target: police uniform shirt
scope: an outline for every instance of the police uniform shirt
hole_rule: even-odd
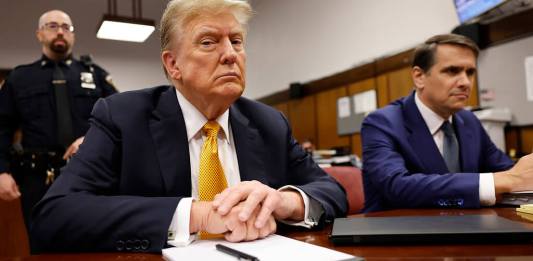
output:
[[[8,171],[7,162],[7,152],[12,141],[14,131],[19,128],[22,130],[23,139],[22,144],[24,148],[53,149],[58,148],[55,95],[52,80],[55,67],[55,63],[43,55],[42,58],[33,63],[16,67],[8,76],[0,91],[0,173]],[[94,104],[99,98],[108,96],[117,92],[112,84],[108,73],[97,65],[91,65],[72,58],[69,58],[59,63],[65,77],[72,118],[73,132],[75,138],[84,136],[89,127],[88,121]]]

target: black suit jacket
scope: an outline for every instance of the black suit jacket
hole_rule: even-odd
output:
[[[167,231],[180,198],[191,196],[191,175],[187,136],[185,125],[174,87],[161,86],[154,88],[115,95],[97,102],[92,113],[91,126],[79,151],[63,170],[62,174],[34,210],[34,221],[31,231],[32,251],[141,251],[160,252],[167,242]],[[294,140],[288,123],[281,113],[265,105],[240,97],[231,107],[229,119],[233,132],[241,180],[257,180],[274,188],[290,184],[298,187],[322,205],[327,219],[343,215],[348,207],[344,191],[335,181],[319,168]]]

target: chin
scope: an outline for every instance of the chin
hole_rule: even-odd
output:
[[[233,83],[227,83],[223,85],[219,91],[221,92],[219,92],[222,96],[229,97],[233,97],[237,98],[241,96],[244,90],[244,88],[241,84]]]

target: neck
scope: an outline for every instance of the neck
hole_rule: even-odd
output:
[[[216,98],[204,97],[193,92],[188,92],[182,88],[176,87],[177,91],[178,91],[201,113],[209,120],[216,120],[220,116],[227,110],[228,110],[231,105],[236,99],[228,100],[220,97]]]
[[[439,109],[439,107],[438,106],[434,106],[432,103],[427,101],[426,98],[417,91],[415,94],[416,95],[417,95],[422,103],[431,110],[441,117],[446,120],[450,118],[452,115],[454,113],[446,110]]]

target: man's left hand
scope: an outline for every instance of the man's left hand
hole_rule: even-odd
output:
[[[239,219],[244,222],[248,220],[256,207],[260,206],[261,210],[257,216],[255,223],[256,228],[262,228],[267,222],[271,214],[277,219],[289,219],[299,221],[303,220],[305,207],[301,196],[298,192],[293,190],[279,191],[269,187],[257,181],[244,181],[225,190],[216,196],[212,204],[219,214],[225,215],[243,200],[242,209],[239,214]]]
[[[63,156],[63,159],[66,160],[68,159],[78,151],[80,145],[83,143],[84,137],[82,136],[74,141],[69,147],[66,151]]]

